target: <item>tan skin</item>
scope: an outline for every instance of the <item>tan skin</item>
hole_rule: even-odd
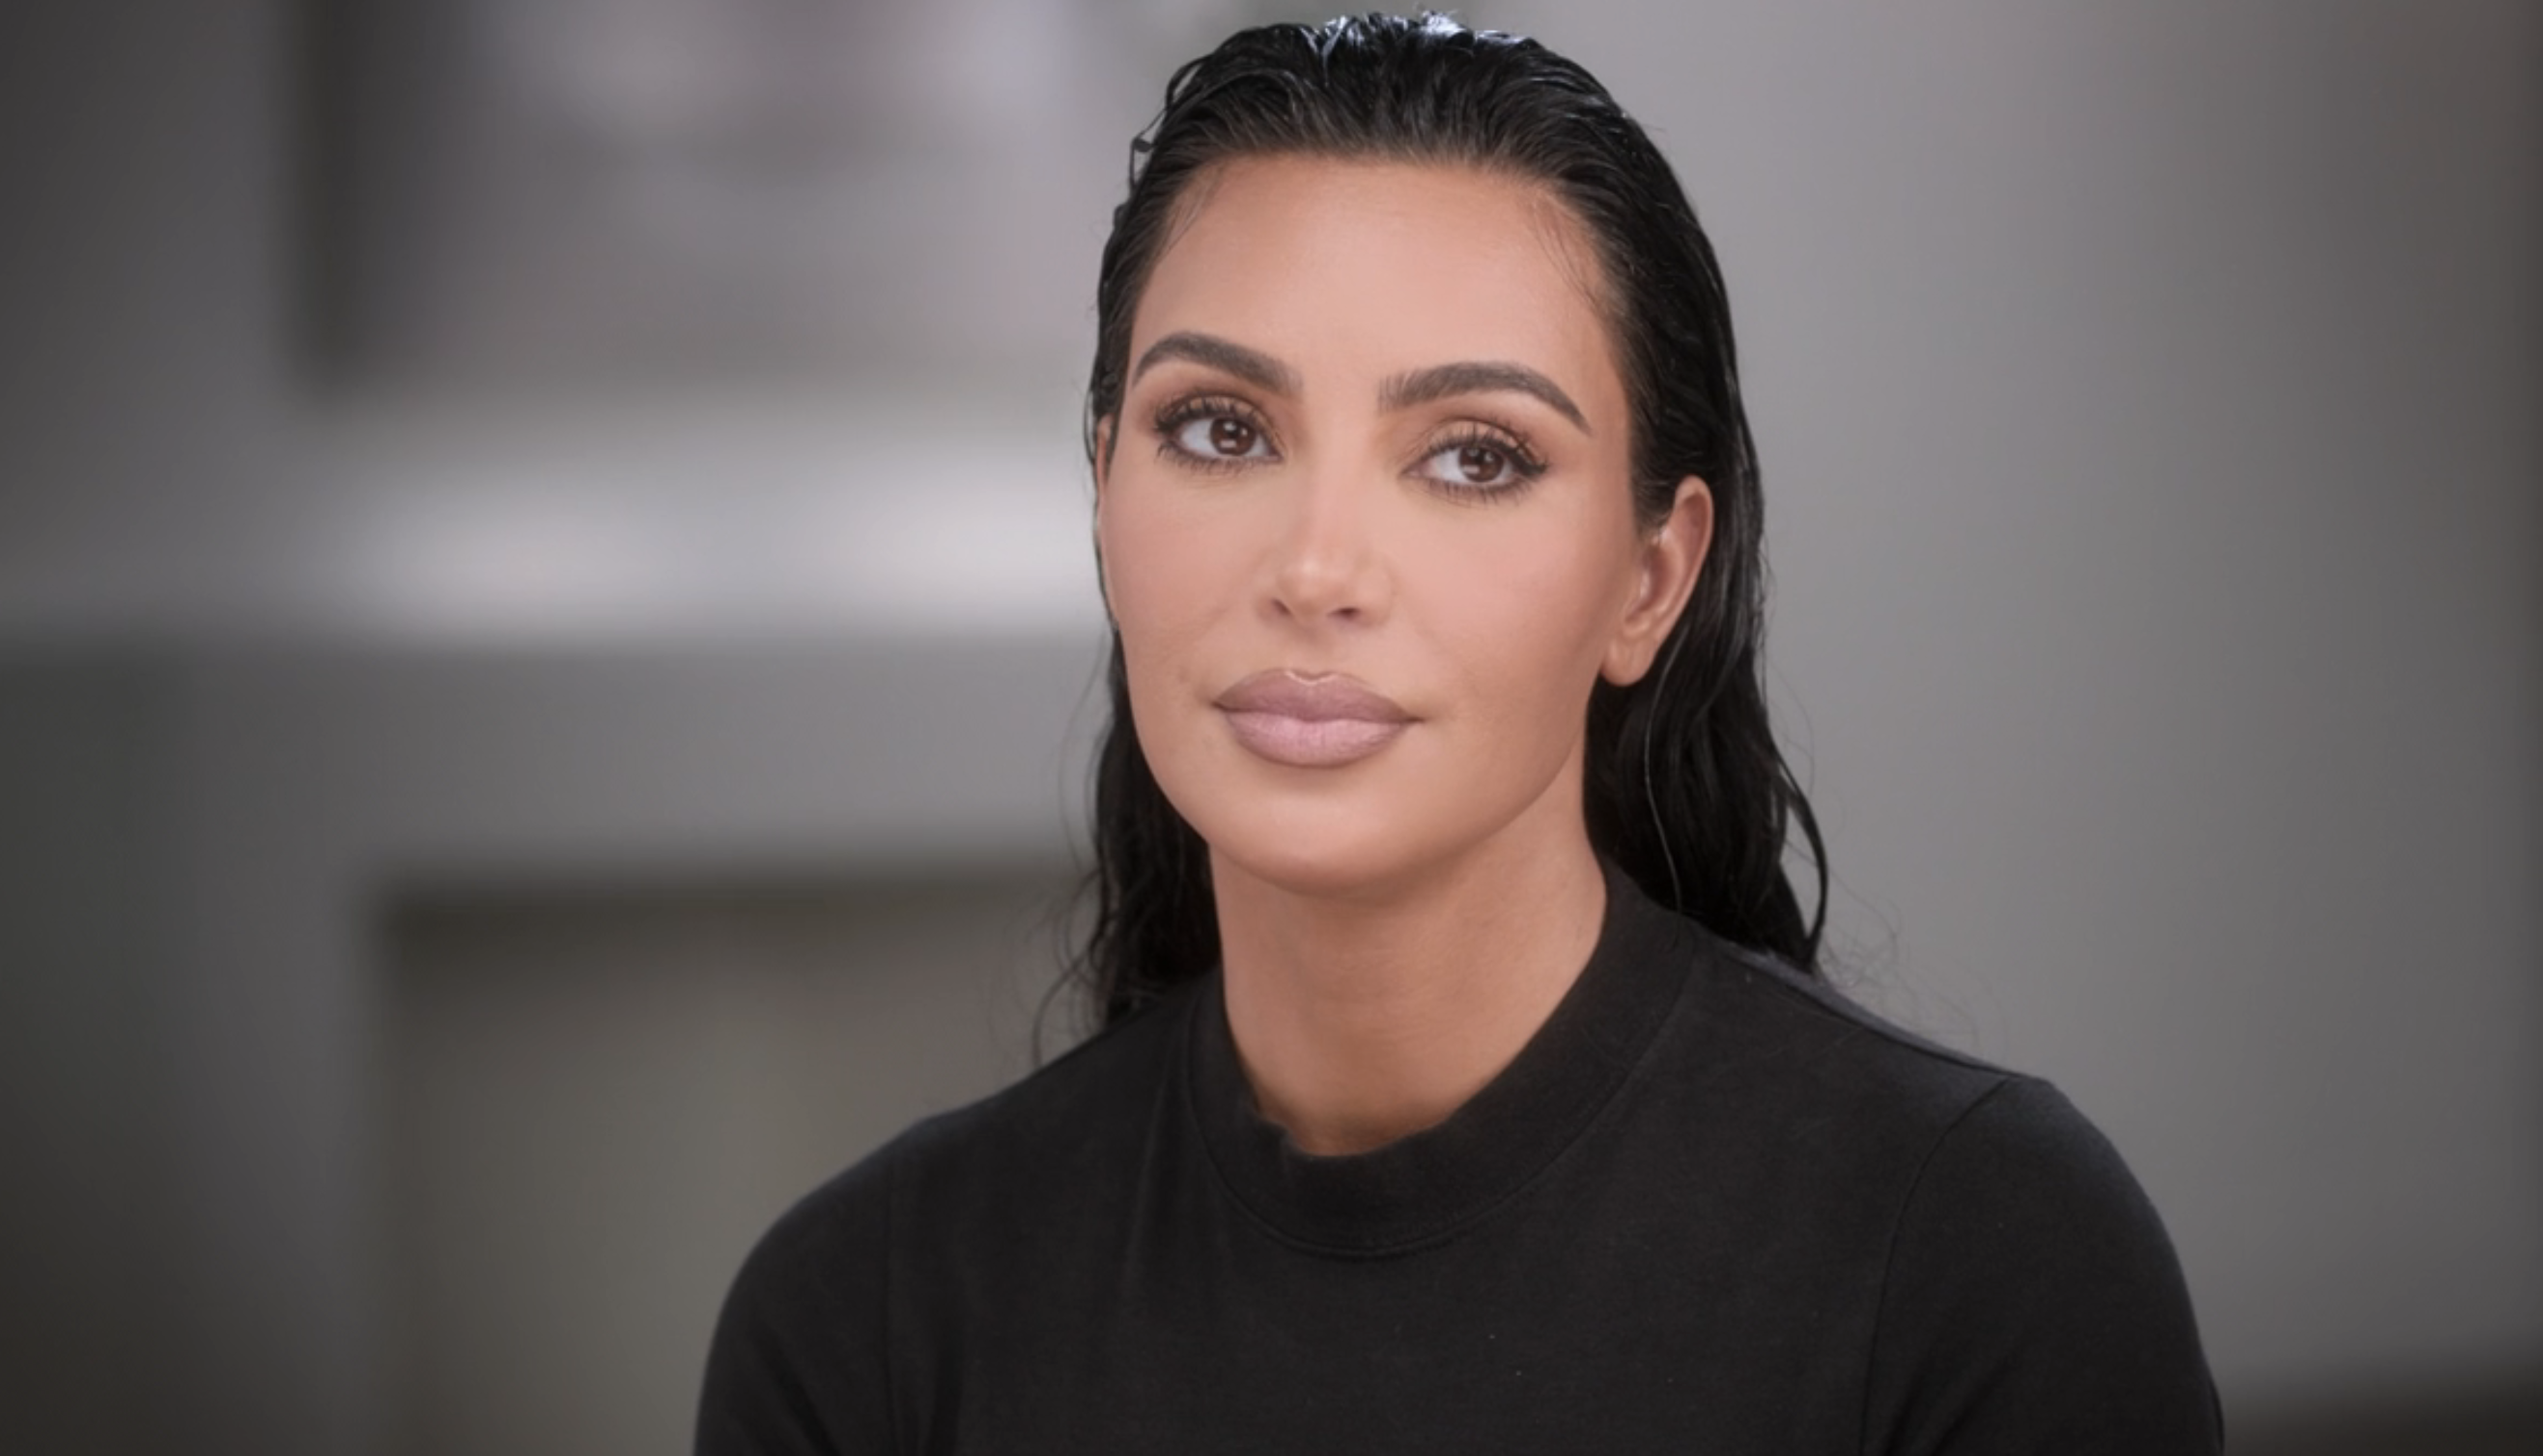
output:
[[[1690,476],[1657,528],[1637,522],[1629,493],[1630,421],[1591,250],[1580,222],[1540,185],[1463,167],[1271,156],[1232,161],[1198,183],[1135,311],[1121,413],[1099,425],[1097,538],[1141,745],[1164,792],[1210,847],[1230,1031],[1263,1113],[1311,1154],[1361,1152],[1443,1120],[1513,1059],[1576,979],[1598,936],[1605,891],[1581,811],[1585,703],[1597,678],[1628,684],[1650,670],[1700,571],[1713,527],[1710,491]],[[1311,682],[1352,680],[1397,705],[1409,723],[1366,757],[1312,767],[1268,757],[1231,726],[1230,688],[1265,672]]]

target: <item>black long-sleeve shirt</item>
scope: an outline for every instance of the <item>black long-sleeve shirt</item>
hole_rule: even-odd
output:
[[[2177,1263],[2157,1216],[2108,1142],[2051,1087],[1914,1040],[1811,981],[1734,949],[1653,904],[1612,871],[1602,939],[1573,989],[1509,1067],[1443,1124],[1358,1156],[1307,1156],[1254,1112],[1214,977],[1189,988],[984,1103],[927,1121],[803,1200],[766,1235],[736,1278],[714,1341],[696,1440],[701,1453],[1303,1452],[2119,1453],[2216,1452],[2221,1421]]]

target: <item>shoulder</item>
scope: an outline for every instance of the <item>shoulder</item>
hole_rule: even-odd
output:
[[[1836,1144],[1885,1165],[1895,1178],[1908,1179],[1927,1152],[1972,1111],[2030,1079],[1897,1028],[1823,981],[1688,925],[1676,953],[1685,958],[1686,988],[1672,1020],[1673,1076],[1696,1081],[1709,1102],[1749,1108],[1757,1124],[1818,1147]]]
[[[1126,1022],[1106,1030],[1014,1084],[972,1104],[922,1119],[871,1155],[809,1193],[769,1230],[753,1260],[818,1259],[890,1232],[889,1225],[918,1213],[932,1218],[1009,1188],[1032,1190],[1055,1173],[1136,1148],[1163,1091],[1183,1027],[1188,991],[1168,997]]]
[[[1171,1086],[1169,1071],[1179,1056],[1193,991],[1188,986],[1098,1035],[996,1095],[915,1124],[886,1149],[901,1201],[925,1205],[932,1219],[978,1206],[1010,1189],[1031,1193],[1048,1189],[1052,1180],[1084,1179],[1104,1163],[1136,1157]]]
[[[1932,1043],[1886,1022],[1825,984],[1716,941],[1698,949],[1679,1022],[1675,1079],[1689,1080],[1726,1108],[1756,1146],[1741,1156],[1742,1173],[1760,1178],[1780,1227],[1859,1252],[1863,1278],[1876,1288],[1868,1336],[1864,1450],[1969,1454],[2019,1450],[2201,1452],[2219,1448],[2219,1417],[2177,1256],[2156,1211],[2112,1142],[2052,1084]]]
[[[694,1438],[698,1456],[806,1456],[848,1449],[890,1447],[891,1399],[888,1360],[888,1264],[892,1148],[886,1147],[801,1199],[757,1240],[727,1293],[711,1341]]]
[[[696,1445],[707,1452],[808,1452],[890,1447],[896,1323],[904,1317],[897,1289],[934,1253],[997,1250],[1008,1231],[991,1225],[1028,1217],[1056,1178],[1084,1178],[1107,1158],[1131,1156],[1161,1089],[1180,1022],[1180,995],[1090,1040],[999,1094],[924,1120],[797,1200],[755,1243],[727,1294],[712,1342]]]
[[[2052,1216],[2066,1227],[2133,1231],[2168,1262],[2172,1254],[2149,1202],[2111,1141],[2051,1083],[1937,1044],[1883,1020],[1829,986],[1763,958],[1725,946],[1709,978],[1716,1035],[1804,1124],[1842,1112],[1847,1133],[1890,1147],[1901,1175],[1891,1189],[1901,1221],[1984,1211],[1987,1225],[2012,1229]]]
[[[2008,1076],[1933,1142],[1899,1209],[1882,1292],[1867,1413],[1868,1429],[1887,1432],[1877,1449],[1904,1451],[2048,1449],[2119,1452],[2200,1452],[2220,1448],[2221,1419],[2178,1260],[2157,1213],[2112,1144],[2053,1086],[2034,1078]]]

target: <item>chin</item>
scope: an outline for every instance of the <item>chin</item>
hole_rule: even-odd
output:
[[[1447,825],[1422,824],[1420,815],[1375,805],[1217,804],[1198,805],[1201,814],[1185,813],[1210,850],[1215,874],[1238,873],[1293,895],[1320,898],[1349,898],[1386,889],[1455,857],[1462,838]]]
[[[1214,876],[1224,880],[1233,872],[1292,896],[1319,899],[1345,899],[1366,893],[1392,880],[1404,868],[1383,858],[1336,851],[1333,847],[1284,845],[1268,854],[1251,852],[1260,847],[1239,842],[1232,845],[1209,841]]]

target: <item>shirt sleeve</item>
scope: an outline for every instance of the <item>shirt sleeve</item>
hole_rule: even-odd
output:
[[[1892,1456],[2196,1456],[2222,1450],[2221,1417],[2176,1255],[2154,1209],[2110,1143],[2052,1086],[2012,1077],[1982,1097],[1939,1139],[1901,1209],[1891,1249],[1872,1353],[1863,1450]]]
[[[726,1299],[710,1345],[694,1439],[695,1456],[862,1456],[893,1450],[886,1321],[890,1224],[888,1149],[805,1198],[766,1233],[745,1261]]]

